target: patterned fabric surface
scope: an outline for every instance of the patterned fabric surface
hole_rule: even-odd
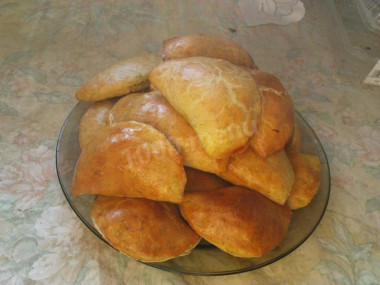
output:
[[[17,0],[0,2],[0,284],[257,284],[379,284],[380,276],[380,89],[361,84],[366,74],[360,72],[369,65],[347,55],[334,34],[334,26],[328,10],[316,1],[305,1],[306,14],[302,21],[284,26],[270,25],[246,27],[237,4],[233,1],[151,1],[140,0],[126,1],[71,1],[43,0],[25,1]],[[123,256],[105,244],[89,231],[76,216],[63,196],[55,171],[55,148],[57,136],[65,119],[76,103],[74,95],[79,86],[99,71],[120,60],[145,51],[158,52],[162,40],[177,35],[202,32],[231,38],[248,49],[261,69],[275,74],[280,78],[293,98],[296,108],[307,120],[320,138],[329,158],[332,178],[331,196],[325,216],[313,235],[300,247],[288,256],[270,265],[248,273],[218,277],[200,277],[175,274],[152,268]]]

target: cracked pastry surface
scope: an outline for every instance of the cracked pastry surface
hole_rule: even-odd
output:
[[[255,82],[249,72],[224,60],[204,57],[193,57],[166,61],[153,69],[149,77],[152,83],[179,113],[183,115],[196,132],[207,154],[215,158],[223,158],[246,148],[248,140],[256,130],[256,125],[260,111],[260,96]]]

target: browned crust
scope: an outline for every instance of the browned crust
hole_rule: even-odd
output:
[[[97,228],[108,242],[123,253],[135,259],[146,262],[159,262],[187,254],[198,244],[200,238],[182,219],[176,206],[169,203],[153,201],[145,199],[104,197],[99,196],[95,201],[91,213],[92,218]]]
[[[294,183],[289,197],[287,201],[287,205],[293,210],[301,208],[306,206],[310,203],[317,193],[319,188],[321,171],[321,165],[318,157],[316,156],[303,154],[296,152],[292,151],[287,153],[288,157],[291,163],[295,173],[295,183]]]
[[[281,206],[267,199],[256,192],[240,187],[228,187],[209,192],[194,192],[186,193],[183,201],[180,205],[180,209],[183,216],[192,228],[202,237],[222,250],[237,257],[259,257],[273,249],[280,244],[287,232],[291,218],[291,210],[286,206]]]
[[[218,174],[219,176],[235,185],[243,186],[253,190],[257,191],[269,199],[281,205],[285,203],[288,198],[294,182],[294,173],[291,165],[284,151],[281,151],[265,158],[259,156],[251,147],[245,152],[231,157],[225,171]]]
[[[118,197],[141,197],[154,200],[178,203],[182,201],[184,189],[186,182],[186,176],[183,168],[182,159],[164,135],[149,125],[130,121],[106,126],[96,140],[83,149],[77,161],[72,184],[72,192],[74,196],[82,194],[94,194]]]
[[[76,93],[76,99],[80,101],[91,102],[99,101],[110,98],[117,97],[142,90],[149,87],[148,75],[153,68],[161,62],[159,55],[149,54],[144,54],[144,55],[133,57],[117,63],[102,71],[97,74],[82,86]]]
[[[114,102],[109,100],[105,100],[103,101],[95,102],[85,113],[81,118],[80,122],[79,131],[79,141],[81,149],[82,149],[92,142],[99,134],[107,124],[108,113],[114,104]]]
[[[285,145],[291,140],[294,131],[295,117],[295,113],[293,103],[282,84],[274,75],[257,70],[249,70],[255,80],[260,91],[262,108],[260,118],[258,125],[258,130],[251,138],[250,143],[253,148],[260,156],[265,157],[284,149]]]
[[[198,56],[217,58],[226,60],[236,65],[253,68],[257,68],[254,64],[253,60],[249,53],[242,47],[236,43],[230,40],[225,38],[199,34],[195,34],[178,37],[173,37],[162,42],[161,55],[164,60],[174,59]]]

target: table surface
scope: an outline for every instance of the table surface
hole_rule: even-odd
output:
[[[59,1],[55,0],[21,1],[0,2],[0,267],[0,284],[267,284],[378,284],[380,279],[380,191],[380,87],[363,85],[362,82],[374,63],[362,61],[351,56],[340,43],[327,6],[317,1],[305,1],[306,15],[300,22],[283,26],[276,25],[246,26],[236,1],[210,1],[195,5],[188,1]],[[325,216],[313,235],[298,249],[278,262],[248,273],[218,277],[202,277],[174,274],[156,269],[122,256],[101,241],[84,226],[70,208],[61,191],[55,171],[55,144],[61,125],[76,102],[74,95],[77,89],[94,74],[117,61],[146,51],[158,52],[162,40],[177,35],[200,32],[231,38],[249,50],[260,69],[273,73],[279,77],[293,98],[296,108],[307,120],[319,136],[329,159],[332,179],[331,196]]]

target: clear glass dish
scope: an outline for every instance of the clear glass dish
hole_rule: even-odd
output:
[[[147,263],[148,265],[168,271],[194,275],[224,275],[245,272],[259,268],[274,262],[287,255],[300,246],[313,232],[322,219],[328,202],[330,190],[330,175],[327,157],[319,140],[312,129],[298,112],[296,118],[302,136],[304,153],[317,155],[321,162],[322,167],[320,188],[315,198],[307,207],[293,212],[292,221],[288,233],[281,246],[259,258],[237,258],[225,253],[213,246],[203,241],[188,255],[159,263]],[[56,164],[58,177],[64,194],[72,208],[82,222],[100,239],[111,246],[94,227],[90,214],[94,196],[90,195],[84,195],[77,197],[72,196],[71,186],[74,169],[80,150],[78,136],[80,118],[89,107],[91,103],[78,103],[73,109],[65,121],[59,134],[56,151]]]

